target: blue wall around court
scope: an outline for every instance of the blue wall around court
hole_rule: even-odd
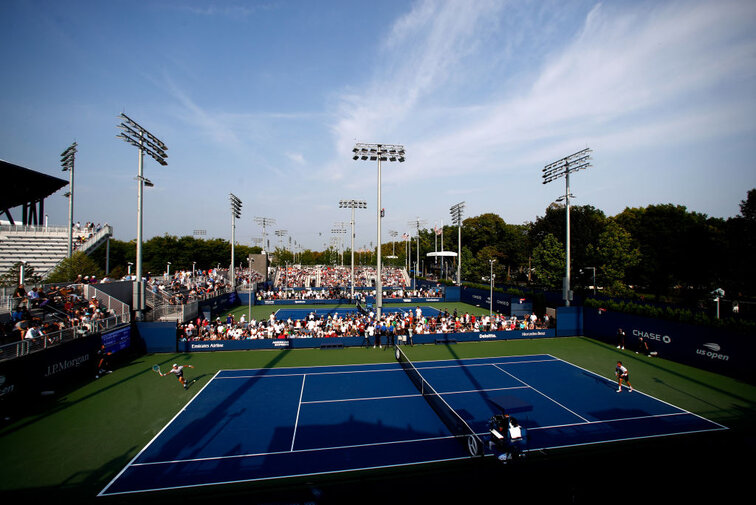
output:
[[[493,296],[493,311],[501,314],[505,316],[515,316],[520,317],[531,314],[533,310],[532,302],[520,297],[509,294],[494,291]],[[481,308],[490,308],[491,295],[489,290],[474,288],[463,286],[460,291],[459,301]]]
[[[659,357],[717,373],[756,382],[756,369],[751,362],[756,350],[756,335],[734,333],[725,329],[691,325],[675,322],[589,308],[585,307],[583,313],[584,335],[614,345],[618,345],[617,338],[618,329],[622,328],[625,333],[625,349],[631,351],[637,350],[640,336],[649,344],[650,350],[657,353]]]
[[[176,352],[177,348],[177,340],[176,323],[172,322],[136,322],[135,326],[139,336],[144,343],[145,348],[148,353]]]
[[[368,342],[362,337],[334,337],[332,338],[308,338],[274,339],[230,340],[200,341],[183,341],[178,343],[178,351],[183,352],[277,349],[283,349],[320,348],[324,346],[333,346],[354,347],[366,345],[375,345],[372,338]],[[414,335],[412,342],[416,344],[427,344],[461,342],[470,342],[527,339],[540,338],[551,338],[555,336],[555,329],[547,329],[543,330],[524,330],[435,334]],[[384,346],[387,342],[386,337],[382,337],[381,342]],[[401,341],[400,345],[408,342]]]

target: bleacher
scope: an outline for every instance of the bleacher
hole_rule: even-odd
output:
[[[51,227],[41,226],[13,226],[4,224],[0,226],[0,272],[6,272],[19,262],[24,261],[34,269],[35,274],[44,277],[66,257],[68,252],[68,232],[66,227],[62,226]],[[94,250],[112,235],[112,227],[106,225],[77,245],[76,249],[88,253]]]

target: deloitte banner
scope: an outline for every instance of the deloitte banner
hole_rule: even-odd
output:
[[[325,346],[354,347],[376,344],[375,338],[367,338],[361,337],[303,338],[279,339],[218,340],[204,341],[179,341],[179,352],[232,351],[244,350],[277,349],[318,348]],[[554,329],[540,329],[538,330],[520,330],[506,331],[424,334],[414,335],[411,340],[415,344],[422,344],[452,342],[473,342],[503,340],[544,338],[552,338],[556,336]],[[387,345],[387,336],[381,336],[380,341],[382,345]],[[410,342],[397,337],[397,343],[404,344]]]
[[[649,344],[649,349],[660,357],[714,372],[756,382],[756,369],[751,362],[756,350],[756,342],[752,335],[735,334],[722,329],[690,325],[681,323],[595,309],[585,307],[583,313],[583,322],[585,335],[617,346],[617,334],[620,327],[625,333],[625,349],[633,351],[637,350],[641,337]]]

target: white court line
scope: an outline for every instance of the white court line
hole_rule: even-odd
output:
[[[356,444],[313,448],[259,453],[254,453],[234,455],[212,456],[201,458],[194,458],[160,461],[146,462],[133,464],[134,467],[141,466],[156,466],[168,464],[210,461],[254,457],[264,457],[274,455],[278,455],[296,453],[298,454],[303,453],[322,452],[332,450],[339,450],[364,447],[398,445],[437,440],[445,440],[459,438],[453,435],[447,436],[437,436],[394,441],[376,442],[361,444]]]
[[[693,416],[718,426],[721,429],[728,429],[727,427],[719,423],[710,420],[698,414],[688,411],[668,402],[655,397],[646,393],[644,393],[634,388],[633,392],[647,397],[664,404],[679,411]],[[559,358],[555,358],[555,359],[602,379],[612,384],[616,383],[616,381],[584,368]]]
[[[299,401],[294,426],[290,451],[293,452],[294,450],[294,445],[296,438],[298,423],[301,410],[303,394],[304,393],[305,383],[307,375],[306,374],[302,376],[302,383],[300,393]]]
[[[579,414],[544,393],[533,387],[509,372],[501,368],[500,365],[493,365],[498,369],[511,377],[549,400],[575,416],[581,419],[587,423],[590,421]]]
[[[134,463],[155,441],[188,407],[202,392],[213,380],[220,372],[220,370],[215,373],[215,374],[205,385],[202,389],[189,400],[175,415],[131,460],[103,489],[97,496],[102,496],[106,491],[126,470],[132,466],[136,466]]]

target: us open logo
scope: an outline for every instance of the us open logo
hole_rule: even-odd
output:
[[[723,354],[721,351],[722,349],[720,345],[716,343],[711,342],[702,344],[703,349],[697,349],[696,354],[713,360],[724,361],[729,361],[729,355]]]

